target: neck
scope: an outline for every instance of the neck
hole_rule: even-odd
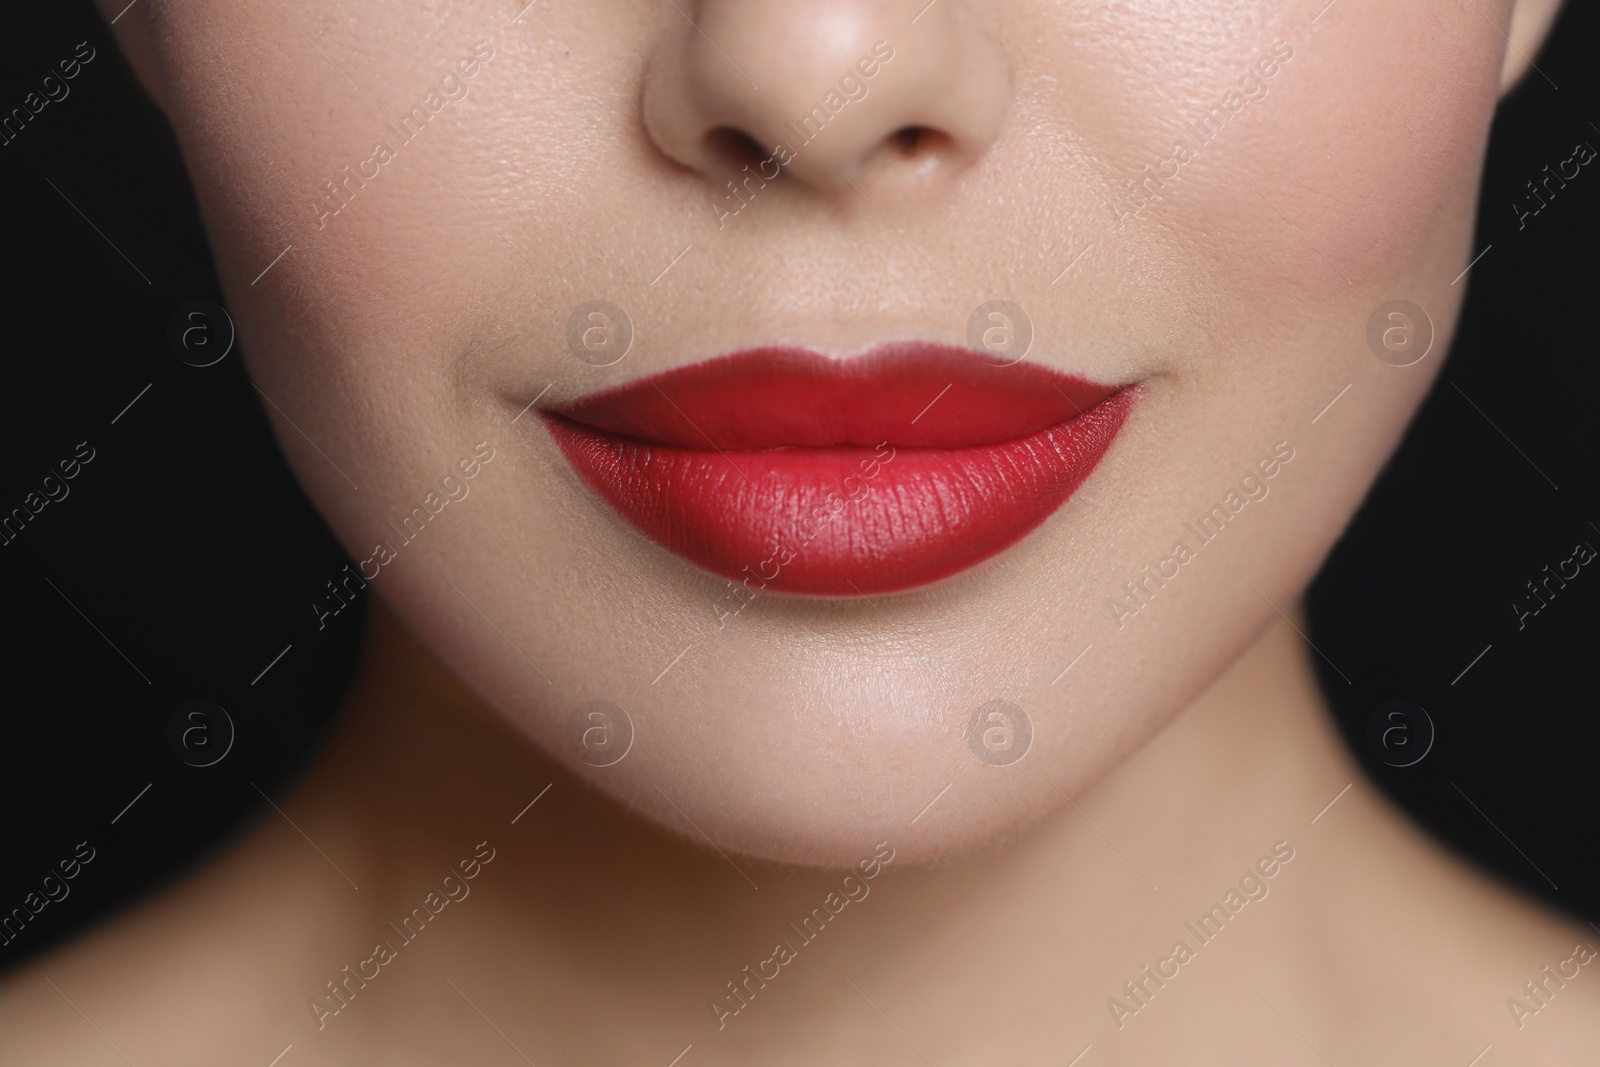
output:
[[[1015,1028],[1017,1041],[1069,1050],[1122,1031],[1182,1034],[1220,973],[1262,974],[1262,954],[1305,938],[1314,918],[1358,888],[1337,856],[1377,847],[1409,861],[1429,854],[1365,787],[1330,725],[1302,646],[1291,626],[1278,622],[1174,722],[1085,794],[1015,840],[948,863],[917,869],[893,862],[841,889],[843,872],[800,870],[716,853],[638,819],[560,769],[480,705],[374,600],[362,665],[337,734],[288,811],[327,813],[310,835],[355,884],[322,957],[360,959],[416,906],[483,841],[495,856],[470,884],[471,897],[438,913],[428,966],[398,964],[390,989],[413,981],[433,995],[466,999],[495,1019],[472,990],[528,990],[529,999],[486,994],[549,1050],[568,1040],[587,1058],[668,1058],[685,1044],[723,1044],[731,1056],[835,1023],[887,1048],[902,1040],[882,1018],[935,1044],[995,1056],[995,1030],[973,1024],[975,1004],[1013,1003],[1020,1015],[1045,994],[1052,1009]],[[352,1002],[328,1028],[383,1029],[381,998]],[[573,1034],[578,1001],[631,1021],[627,1028]],[[470,988],[434,988],[440,975],[471,975]],[[297,843],[308,866],[323,862]],[[315,877],[342,887],[324,866]]]

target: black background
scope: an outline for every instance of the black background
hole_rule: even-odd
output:
[[[364,604],[360,601],[320,627],[310,605],[347,561],[282,462],[236,352],[207,369],[181,363],[165,341],[172,312],[191,299],[222,301],[171,132],[134,84],[102,23],[87,3],[38,0],[12,12],[0,52],[0,113],[8,113],[86,39],[97,52],[60,102],[50,103],[0,155],[5,321],[0,383],[0,514],[11,510],[84,440],[96,451],[61,501],[47,505],[0,554],[0,603],[6,615],[4,684],[0,688],[0,805],[5,827],[0,913],[9,913],[82,840],[98,855],[0,954],[0,968],[18,964],[172,879],[269,809],[324,734],[352,673]],[[1600,148],[1600,24],[1592,5],[1570,3],[1535,71],[1499,112],[1491,145],[1476,248],[1492,247],[1469,274],[1470,294],[1448,367],[1394,459],[1308,597],[1323,682],[1345,736],[1374,779],[1434,834],[1514,883],[1584,920],[1600,914],[1600,780],[1597,776],[1600,567],[1588,567],[1520,631],[1512,603],[1583,540],[1600,549],[1600,368],[1594,334],[1600,227],[1600,162],[1592,163],[1521,229],[1510,203],[1582,141]],[[201,770],[178,761],[165,740],[173,709],[196,697],[223,705],[238,731],[226,760]],[[1366,728],[1375,708],[1394,698],[1426,707],[1438,734],[1425,760],[1395,769],[1373,759]],[[1408,181],[1404,158],[1393,161],[1396,188]]]

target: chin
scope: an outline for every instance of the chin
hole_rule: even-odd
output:
[[[593,788],[700,847],[769,863],[836,869],[854,865],[879,842],[890,843],[899,867],[952,859],[1014,839],[1084,790],[1141,742],[1158,721],[1134,716],[1139,730],[1082,730],[1085,708],[1074,709],[1070,729],[1064,699],[1053,706],[1031,701],[1028,713],[1009,700],[971,700],[945,687],[940,678],[898,669],[890,655],[874,653],[845,670],[836,662],[788,671],[769,663],[758,679],[729,674],[695,681],[697,700],[652,708],[646,705],[628,714],[634,734],[632,751],[610,766],[592,766],[574,752],[570,730],[547,748]],[[757,882],[759,869],[740,864]]]

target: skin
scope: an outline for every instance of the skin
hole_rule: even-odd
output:
[[[1453,0],[1127,4],[779,2],[672,6],[470,2],[435,11],[161,1],[117,22],[126,51],[179,132],[247,357],[293,469],[356,561],[481,441],[495,451],[458,500],[374,576],[367,650],[338,735],[283,810],[325,855],[277,816],[172,892],[6,980],[7,1063],[270,1061],[401,1063],[533,1061],[717,1062],[1061,1062],[1092,1043],[1094,1062],[1466,1062],[1492,1042],[1496,1062],[1571,1063],[1600,1036],[1600,979],[1578,978],[1518,1030],[1504,1002],[1585,937],[1457,864],[1375,797],[1333,735],[1294,626],[1294,605],[1437,374],[1458,307],[1487,123],[1549,26],[1555,3]],[[524,410],[750,345],[799,343],[844,356],[890,338],[961,339],[971,309],[998,296],[1028,310],[1038,359],[1100,381],[1141,384],[1143,396],[1098,472],[1039,532],[982,568],[912,594],[850,603],[765,596],[718,629],[723,584],[646,542],[592,497]],[[726,126],[766,146],[880,39],[896,49],[870,90],[732,219],[709,206],[735,164]],[[321,1030],[306,1001],[485,839],[497,852],[464,900]],[[1120,1029],[1106,1005],[1277,841],[1296,849],[1262,900]],[[721,1029],[711,1001],[881,841],[896,858],[830,932]],[[1105,606],[1281,441],[1294,452],[1258,500],[1132,618]],[[335,216],[312,200],[480,40],[495,54]],[[1137,213],[1106,203],[1225,95],[1280,40],[1293,58]],[[567,312],[597,296],[627,308],[639,336],[625,360],[597,369],[566,350]],[[1399,297],[1425,308],[1437,333],[1432,356],[1404,369],[1375,360],[1364,340],[1372,310]],[[977,760],[965,737],[971,710],[999,698],[1028,711],[1034,746],[1006,767]],[[593,768],[569,739],[575,708],[601,698],[630,712],[634,743],[619,763]]]

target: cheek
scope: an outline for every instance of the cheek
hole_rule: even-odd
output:
[[[583,162],[617,156],[616,148],[573,139],[582,117],[614,108],[608,94],[629,81],[630,48],[584,48],[607,57],[602,65],[555,64],[544,49],[511,48],[504,13],[491,3],[460,4],[446,33],[426,11],[392,12],[363,29],[326,21],[306,0],[250,11],[175,0],[155,14],[161,64],[171,84],[172,118],[190,168],[252,378],[267,398],[285,453],[318,504],[363,559],[392,508],[408,505],[476,442],[469,413],[478,357],[496,345],[524,361],[532,348],[559,346],[565,315],[528,310],[571,306],[580,300],[553,262],[583,262],[599,248],[626,248],[628,241],[605,231],[627,224],[618,169]],[[402,121],[480,39],[497,46],[467,85],[471,92],[431,113],[419,133]],[[574,47],[597,39],[596,16],[577,12],[551,33]],[[317,39],[326,59],[284,24],[285,17]],[[650,19],[621,20],[648,30]]]
[[[1312,32],[1291,24],[1279,32],[1296,50],[1269,84],[1270,95],[1245,107],[1246,125],[1235,119],[1195,163],[1197,175],[1208,184],[1195,217],[1214,220],[1219,231],[1236,237],[1218,263],[1241,293],[1303,294],[1309,301],[1346,303],[1350,311],[1365,312],[1379,299],[1421,296],[1447,286],[1468,258],[1479,168],[1496,100],[1502,40],[1488,20],[1445,0],[1379,8],[1370,0],[1340,1]]]

